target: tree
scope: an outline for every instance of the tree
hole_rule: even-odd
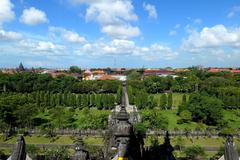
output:
[[[173,97],[171,92],[169,95],[168,93],[168,103],[167,107],[168,109],[172,109],[173,103]]]
[[[132,104],[134,104],[134,97],[133,93],[132,86],[129,86],[127,87],[128,91],[127,89],[129,99],[129,103]]]
[[[223,105],[222,101],[217,98],[208,96],[209,95],[201,95],[197,93],[191,94],[189,101],[187,104],[187,110],[191,112],[193,120],[198,122],[202,122],[209,125],[215,125],[220,121],[222,120],[223,116]]]
[[[80,68],[77,66],[71,66],[69,69],[70,73],[77,73],[81,74],[82,72],[81,68]]]
[[[90,103],[91,105],[89,106],[94,107],[96,106],[96,103],[95,94],[91,94],[90,97]]]
[[[88,104],[88,98],[87,94],[82,94],[81,97],[82,95],[81,100],[83,108],[88,107],[89,107]]]
[[[122,88],[123,87],[119,86],[117,92],[117,96],[116,100],[117,98],[117,103],[120,104],[121,102],[122,92]]]
[[[186,95],[185,93],[182,97],[182,105],[185,105],[187,101]]]
[[[160,108],[164,110],[165,108],[166,110],[167,102],[167,98],[166,94],[162,94],[160,98]]]
[[[148,96],[148,107],[149,109],[153,109],[153,108],[157,107],[158,103],[157,105],[157,100],[155,99],[153,95],[149,95],[151,96]]]
[[[80,108],[81,108],[81,96],[82,95],[78,94],[76,96],[76,106]]]
[[[130,80],[140,80],[141,78],[141,73],[140,73],[136,71],[132,71],[132,72],[128,74],[127,79]]]
[[[101,96],[102,95],[98,94],[95,96],[96,100],[96,105],[97,109],[102,109],[101,102]]]
[[[143,109],[147,107],[148,97],[147,91],[146,93],[144,90],[141,90],[136,94],[135,103],[139,109]]]
[[[146,128],[157,129],[167,129],[168,127],[169,122],[167,117],[166,117],[162,114],[156,109],[152,109],[154,110],[148,110],[143,112],[142,114],[143,122],[146,127]]]
[[[53,125],[54,126],[57,128],[61,129],[64,128],[64,115],[63,117],[64,113],[64,108],[61,106],[55,106],[57,107],[53,108],[50,110],[52,122],[51,122]]]

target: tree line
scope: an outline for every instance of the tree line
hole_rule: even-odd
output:
[[[26,72],[13,74],[5,74],[0,72],[0,92],[10,92],[29,93],[39,91],[47,91],[55,93],[69,92],[74,93],[116,93],[118,89],[118,88],[121,84],[121,82],[117,81],[108,81],[110,80],[102,81],[81,81],[73,77],[61,75],[56,78],[53,78],[50,74],[46,74],[30,73]]]

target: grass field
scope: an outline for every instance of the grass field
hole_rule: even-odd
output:
[[[158,110],[158,113],[163,115],[167,118],[169,123],[168,126],[168,130],[172,130],[176,128],[179,129],[189,129],[193,130],[197,128],[205,129],[210,126],[208,126],[202,123],[191,122],[187,123],[179,124],[177,122],[180,118],[177,114],[177,110]],[[240,109],[238,110],[224,110],[223,115],[223,119],[229,122],[229,127],[235,129],[239,129],[240,127]],[[145,111],[143,110],[141,110],[140,113]]]
[[[24,136],[26,144],[67,144],[74,144],[76,137],[68,135],[61,136],[57,136],[53,138],[48,137],[41,135],[34,135],[30,136]],[[102,137],[86,136],[84,137],[83,138],[84,142],[89,145],[102,145],[103,143],[103,139]],[[13,144],[15,144],[17,140],[17,137],[15,136],[11,137],[6,141],[4,141],[3,135],[0,135],[0,143]]]

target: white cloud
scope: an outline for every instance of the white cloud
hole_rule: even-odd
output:
[[[78,34],[78,33],[71,31],[65,29],[60,27],[55,27],[51,26],[53,27],[49,27],[49,31],[55,33],[59,33],[60,35],[65,41],[73,43],[78,43],[83,44],[87,42],[87,40],[83,37]]]
[[[131,22],[134,22],[138,20],[137,16],[134,12],[134,7],[131,0],[79,0],[70,0],[75,4],[85,4],[88,6],[87,8],[85,17],[87,22],[92,21],[99,23],[101,27],[101,31],[114,39],[117,38],[121,38],[119,37],[126,39],[138,36],[140,35],[140,31],[138,27],[131,24]],[[122,31],[126,30],[126,32]]]
[[[92,57],[92,55],[97,56],[111,56],[115,55],[130,56],[136,56],[148,61],[156,61],[160,59],[169,60],[176,58],[177,54],[179,53],[175,52],[170,48],[166,46],[158,44],[154,44],[148,47],[140,47],[136,45],[134,41],[128,40],[119,39],[115,39],[107,43],[101,42],[99,42],[91,44],[89,43],[84,45],[76,51],[76,54],[81,55],[88,55]]]
[[[140,48],[139,54],[143,56],[141,57],[145,60],[152,61],[156,61],[160,59],[167,60],[171,60],[177,57],[178,53],[173,51],[172,49],[166,46],[159,44],[153,44],[149,47],[146,47]]]
[[[138,27],[134,27],[130,25],[107,25],[102,27],[102,32],[105,33],[106,33],[111,37],[123,39],[126,39],[138,36],[140,33],[140,31]]]
[[[228,48],[229,49],[237,47],[238,49],[240,46],[240,29],[239,27],[233,28],[227,28],[223,25],[217,25],[210,28],[209,27],[205,27],[199,32],[195,31],[191,31],[189,35],[183,42],[181,48],[184,50],[189,52],[200,53],[207,50],[209,52],[212,50],[220,49],[224,49]]]
[[[194,19],[193,23],[198,25],[202,24],[202,20],[198,18],[196,19]]]
[[[28,25],[35,25],[43,23],[47,23],[48,21],[46,13],[40,10],[33,7],[32,7],[28,9],[24,9],[24,10],[20,18],[20,22],[21,22]]]
[[[22,35],[20,33],[9,31],[5,31],[0,29],[0,41],[3,40],[5,41],[18,40],[22,38]]]
[[[240,12],[240,6],[234,6],[234,8],[233,6],[227,16],[228,18],[232,18],[233,17]]]
[[[13,10],[12,12],[12,10],[14,6],[11,2],[10,0],[0,0],[0,27],[4,22],[8,22],[14,19],[15,18],[15,14]]]
[[[29,54],[46,55],[61,55],[66,53],[66,47],[62,45],[55,44],[49,41],[42,41],[30,39],[24,39],[26,40],[21,40],[17,45],[19,46],[18,50],[21,52],[26,52],[23,54]]]
[[[171,30],[169,33],[170,36],[174,36],[177,35],[177,31],[175,30]]]
[[[157,19],[158,16],[155,6],[150,4],[146,4],[144,1],[143,6],[144,10],[148,12],[149,17],[152,18]]]
[[[177,29],[181,27],[181,24],[176,24],[174,28]]]

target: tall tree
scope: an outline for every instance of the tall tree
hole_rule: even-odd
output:
[[[167,107],[168,109],[172,109],[173,105],[173,96],[171,92],[169,95],[168,93],[168,102]]]
[[[160,108],[164,110],[165,109],[167,108],[167,95],[165,93],[161,95],[160,100]]]

